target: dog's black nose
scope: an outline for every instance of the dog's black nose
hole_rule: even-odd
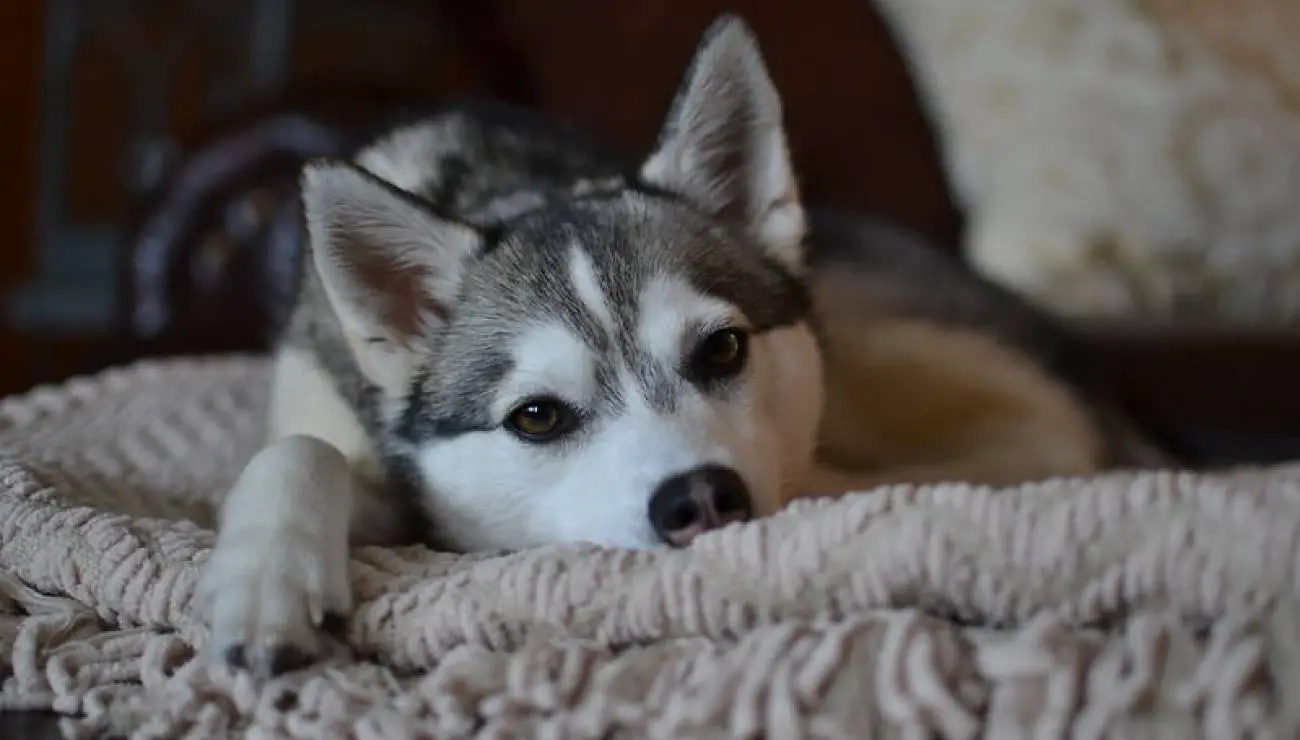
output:
[[[663,541],[675,547],[684,547],[701,533],[734,522],[747,521],[752,515],[752,505],[748,489],[744,481],[734,469],[718,465],[707,465],[667,479],[660,484],[650,499],[649,516],[653,527]]]

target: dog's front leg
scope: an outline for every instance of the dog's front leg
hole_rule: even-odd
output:
[[[217,541],[201,576],[196,604],[212,629],[212,658],[266,677],[299,667],[320,658],[329,644],[322,630],[327,616],[349,614],[352,604],[349,570],[349,536],[358,503],[354,479],[344,455],[328,443],[306,436],[288,436],[271,443],[250,461],[221,507]]]

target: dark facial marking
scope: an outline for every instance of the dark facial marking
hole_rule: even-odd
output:
[[[444,362],[425,366],[414,376],[404,402],[404,409],[394,433],[411,444],[438,438],[447,438],[473,432],[492,431],[500,421],[486,415],[492,394],[512,368],[512,361],[504,354],[490,353],[475,358],[471,363]]]
[[[623,355],[628,366],[641,389],[644,399],[650,408],[661,413],[671,413],[676,407],[679,399],[681,386],[680,377],[666,369],[654,358],[634,341],[629,338],[626,342]]]
[[[452,154],[443,157],[438,166],[439,180],[434,188],[430,189],[428,199],[433,207],[442,212],[450,212],[455,208],[458,195],[463,188],[471,173],[470,165],[463,157]]]

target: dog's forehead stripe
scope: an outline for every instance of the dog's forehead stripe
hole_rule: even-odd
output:
[[[663,355],[652,351],[644,343],[638,329],[645,306],[639,299],[653,274],[648,265],[635,259],[629,259],[626,252],[618,253],[608,245],[595,245],[590,249],[575,243],[573,251],[584,256],[571,258],[575,288],[595,318],[606,330],[606,344],[601,356],[602,369],[597,372],[603,386],[617,399],[632,394],[640,396],[650,408],[662,412],[670,412],[676,405],[678,390],[675,362],[663,363]]]
[[[569,249],[568,275],[575,292],[582,304],[609,335],[616,333],[616,320],[610,306],[611,298],[602,287],[600,278],[588,252],[575,242]]]
[[[528,324],[546,320],[584,348],[590,363],[588,373],[593,385],[581,401],[599,407],[593,410],[622,408],[624,391],[609,358],[618,355],[615,346],[622,307],[612,295],[604,289],[604,280],[594,255],[575,240],[571,230],[564,230],[522,254],[516,283],[499,287],[512,295],[517,318]],[[558,366],[552,375],[566,372],[562,353],[551,353],[550,359]],[[532,344],[530,352],[538,350],[542,344]]]
[[[614,412],[626,408],[628,396],[634,393],[653,409],[666,413],[675,408],[682,384],[671,352],[655,351],[645,345],[640,327],[644,302],[641,298],[656,272],[633,240],[600,238],[593,230],[580,229],[571,224],[546,240],[535,239],[533,247],[518,265],[523,281],[500,288],[515,297],[516,310],[527,313],[530,320],[543,319],[556,321],[589,347],[594,358],[595,396],[588,400]],[[665,307],[654,306],[656,313]]]

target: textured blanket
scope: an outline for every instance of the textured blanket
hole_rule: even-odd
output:
[[[1296,737],[1300,729],[1300,571],[1300,465],[1211,476],[1165,473],[1055,481],[1006,491],[947,486],[877,490],[834,501],[804,502],[771,519],[706,536],[688,551],[635,552],[563,546],[503,555],[454,556],[417,548],[356,550],[353,576],[359,604],[346,633],[354,654],[262,685],[200,659],[206,631],[187,614],[197,574],[212,543],[212,506],[258,443],[266,366],[254,358],[145,364],[0,402],[0,649],[5,669],[0,708],[55,708],[70,738],[110,733],[138,737],[450,738],[463,737],[631,738],[1068,737]]]

